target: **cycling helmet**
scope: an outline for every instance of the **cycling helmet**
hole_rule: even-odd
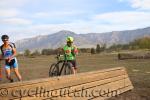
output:
[[[66,38],[67,43],[68,42],[73,42],[74,41],[73,37],[69,36]]]

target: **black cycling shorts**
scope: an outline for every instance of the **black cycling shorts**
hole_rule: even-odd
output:
[[[71,67],[77,68],[77,64],[76,60],[68,60],[68,62],[70,62],[73,66]]]

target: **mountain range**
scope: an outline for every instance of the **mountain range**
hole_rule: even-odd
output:
[[[93,33],[81,34],[77,34],[71,31],[66,30],[62,30],[58,32],[52,34],[40,36],[32,37],[34,38],[29,38],[21,40],[16,41],[16,44],[18,51],[24,51],[25,49],[29,49],[33,51],[34,50],[41,50],[46,48],[50,48],[54,49],[62,46],[65,45],[65,40],[67,36],[71,36],[74,37],[74,44],[75,44],[80,48],[89,48],[94,47],[97,45],[95,44],[100,44],[100,45],[105,43],[107,46],[111,46],[113,44],[125,44],[130,42],[138,38],[141,38],[146,36],[150,36],[150,27],[148,27],[146,28],[137,29],[133,30],[117,31],[108,32],[104,33]]]

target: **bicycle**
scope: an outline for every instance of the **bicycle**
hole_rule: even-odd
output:
[[[67,75],[72,74],[72,70],[71,69],[72,65],[69,61],[65,60],[65,59],[64,55],[58,55],[56,56],[57,62],[58,63],[55,63],[51,64],[50,68],[49,69],[49,77],[59,76],[63,75]]]

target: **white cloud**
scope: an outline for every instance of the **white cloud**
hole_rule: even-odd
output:
[[[33,17],[40,18],[51,17],[55,18],[56,17],[60,17],[61,16],[62,17],[67,16],[71,16],[76,15],[83,14],[86,12],[80,11],[56,11],[54,12],[39,12],[35,13]]]
[[[0,33],[4,33],[2,34],[8,33],[15,40],[21,39],[24,38],[31,37],[42,34],[42,35],[49,34],[62,30],[69,30],[78,33],[82,33],[97,32],[97,33],[113,31],[121,30],[132,29],[140,28],[150,26],[149,19],[150,21],[150,12],[146,11],[145,13],[144,10],[148,10],[150,6],[149,0],[119,0],[120,2],[127,1],[130,3],[133,8],[141,9],[143,10],[114,12],[106,13],[99,14],[92,16],[94,13],[88,13],[91,11],[85,11],[81,9],[81,11],[75,10],[65,10],[67,9],[58,10],[54,11],[54,10],[49,11],[49,10],[36,9],[36,12],[34,12],[34,6],[31,12],[26,10],[21,9],[17,8],[20,7],[27,3],[30,0],[1,0],[0,3],[0,17],[2,17],[0,20],[0,24],[1,28]],[[53,19],[55,23],[62,23],[62,24],[51,24],[51,20],[53,23]],[[32,23],[32,21],[36,23],[39,23],[37,24]],[[25,18],[30,18],[28,19],[23,19]]]
[[[93,16],[94,17],[89,20],[84,21],[82,20],[73,20],[73,21],[69,23],[59,24],[46,24],[30,26],[31,27],[27,29],[25,29],[29,31],[26,33],[31,33],[38,34],[36,33],[43,34],[48,34],[56,32],[62,30],[69,30],[78,33],[100,32],[105,32],[121,30],[133,29],[150,26],[149,20],[150,16],[150,13],[148,12],[139,12],[127,11],[125,12],[118,12],[106,13]]]
[[[8,18],[6,19],[1,19],[0,22],[1,24],[8,25],[29,25],[33,23],[29,20],[21,18]]]
[[[29,25],[28,27],[24,28],[20,28],[18,27],[17,29],[17,27],[5,30],[1,30],[0,34],[1,33],[4,33],[2,34],[8,33],[12,40],[13,41],[19,40],[24,38],[28,38],[39,35],[44,35],[53,33],[57,32],[61,30],[69,30],[75,32],[79,34],[80,33],[84,33],[93,32],[92,28],[90,28],[91,26],[90,27],[87,25],[86,24],[88,23],[84,23],[80,22],[82,23],[78,22],[80,23],[75,23],[59,24],[51,24],[35,25]]]
[[[13,8],[20,7],[27,3],[28,2],[30,1],[28,0],[0,0],[0,8]]]
[[[65,24],[50,24],[36,25],[32,25],[24,29],[16,29],[16,32],[14,29],[13,32],[17,33],[28,34],[29,36],[34,35],[45,34],[49,34],[57,32],[61,30],[68,30],[78,33],[83,33],[81,32],[85,33],[90,31],[90,27],[87,31],[87,25],[85,25],[86,23],[79,24],[77,23],[69,23]]]
[[[131,7],[136,8],[142,10],[150,10],[150,0],[118,0],[121,2],[127,1],[128,2],[131,4]]]
[[[136,12],[131,11],[127,11],[125,12],[114,12],[101,14],[93,16],[94,17],[89,20],[84,21],[82,20],[75,20],[70,23],[58,24],[38,24],[40,25],[31,24],[31,22],[29,21],[26,22],[26,20],[17,21],[21,23],[23,22],[25,24],[29,24],[29,25],[23,28],[15,28],[9,29],[8,28],[7,33],[14,33],[12,36],[16,39],[14,40],[18,40],[18,38],[16,37],[20,36],[19,40],[25,37],[32,37],[38,35],[44,35],[53,33],[57,32],[61,30],[69,30],[78,33],[84,33],[95,32],[97,33],[115,31],[124,30],[140,28],[150,26],[149,20],[150,16],[150,13],[148,12],[142,12],[134,11]],[[11,22],[11,21],[12,20],[8,21]],[[14,24],[14,19],[13,22]],[[2,31],[1,32],[2,34]]]
[[[93,19],[93,20],[101,22],[102,21],[103,23],[107,23],[109,26],[109,24],[116,25],[126,25],[130,26],[128,25],[132,26],[131,25],[136,27],[141,26],[141,27],[143,26],[150,25],[149,23],[150,17],[150,12],[146,12],[130,11],[125,11],[123,12],[116,12],[106,13],[98,15],[96,15]]]
[[[0,9],[0,17],[13,17],[17,16],[20,12],[15,9]]]
[[[141,9],[146,10],[150,10],[150,0],[131,0],[130,2],[132,3],[132,7]]]

